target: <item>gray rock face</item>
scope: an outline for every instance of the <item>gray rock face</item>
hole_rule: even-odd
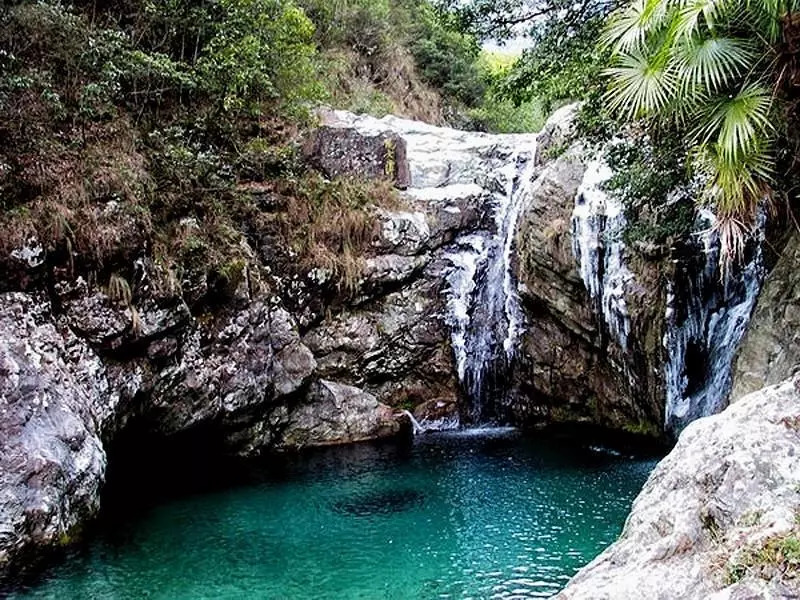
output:
[[[374,396],[355,387],[319,379],[310,389],[307,402],[292,412],[288,419],[287,431],[281,443],[290,447],[320,446],[368,440],[397,435],[402,427],[390,407],[379,403]]]
[[[670,276],[671,266],[662,261],[630,260],[629,267],[634,272],[635,284],[624,290],[631,323],[630,347],[624,348],[609,332],[578,271],[573,245],[572,219],[577,195],[591,155],[576,144],[557,157],[545,159],[539,182],[522,216],[517,236],[517,272],[522,300],[529,318],[515,375],[515,393],[509,408],[515,419],[521,423],[583,422],[655,437],[661,436],[666,393],[663,378],[664,354],[662,340],[665,329],[666,300],[663,280]],[[558,129],[548,132],[547,143],[557,146],[565,144]]]
[[[380,212],[381,228],[350,304],[327,313],[291,314],[277,297],[245,283],[228,292],[226,305],[207,310],[202,305],[211,284],[201,268],[173,286],[155,262],[130,247],[132,278],[102,287],[81,279],[58,281],[50,292],[57,315],[46,302],[21,293],[0,294],[0,358],[3,371],[0,431],[4,451],[0,459],[0,575],[28,549],[68,542],[74,530],[96,513],[105,471],[104,446],[127,428],[166,438],[201,428],[230,453],[246,455],[270,449],[352,442],[400,433],[402,426],[387,403],[422,402],[433,397],[455,398],[458,391],[443,313],[443,252],[456,235],[479,227],[486,214],[484,193],[473,185],[444,189],[424,189],[408,196],[405,209]],[[398,187],[410,184],[404,139],[388,127],[367,131],[346,124],[321,130],[313,153],[329,176],[346,173],[383,178],[392,170]],[[254,262],[245,266],[263,281],[279,275]],[[446,174],[439,160],[432,172],[420,174],[428,183]],[[242,255],[255,262],[259,257],[241,237]],[[199,227],[195,219],[186,219],[185,228]],[[43,269],[40,263],[29,259],[30,269]],[[312,276],[306,292],[315,293]]]
[[[103,445],[128,426],[166,437],[196,428],[214,432],[228,452],[245,455],[268,449],[350,442],[396,434],[402,428],[388,406],[417,405],[421,419],[454,422],[460,389],[451,328],[454,258],[476,234],[488,240],[499,227],[494,213],[499,189],[518,185],[519,163],[532,166],[524,172],[542,177],[524,208],[516,240],[516,274],[528,318],[507,415],[519,424],[586,422],[658,436],[663,422],[662,345],[665,308],[659,263],[634,264],[638,287],[625,291],[630,310],[632,346],[623,349],[608,337],[581,280],[572,250],[570,220],[586,161],[573,150],[554,158],[553,152],[532,162],[532,136],[494,136],[443,129],[390,117],[382,120],[331,112],[309,150],[312,159],[329,177],[345,174],[392,179],[406,190],[402,209],[378,211],[380,226],[351,296],[341,305],[297,302],[296,306],[249,281],[274,282],[285,274],[272,271],[268,253],[253,251],[243,233],[239,241],[247,275],[226,291],[224,306],[203,307],[213,283],[203,268],[184,275],[175,292],[157,289],[154,262],[141,257],[141,248],[123,249],[132,265],[135,304],[108,296],[113,293],[80,279],[55,283],[49,303],[21,293],[0,294],[0,445],[0,572],[27,547],[65,542],[73,530],[95,512],[106,466]],[[284,278],[280,292],[319,299],[327,274],[318,269]],[[542,148],[563,146],[568,127],[558,120],[542,137]],[[45,268],[32,250],[14,258],[37,282]],[[199,227],[196,218],[180,223],[188,230]],[[519,145],[528,149],[520,161]]]
[[[800,364],[800,279],[796,268],[800,261],[800,234],[795,232],[784,249],[777,263],[765,282],[747,332],[740,348],[735,365],[734,376],[734,385],[731,395],[732,402],[764,386],[775,384],[793,374]]]
[[[746,396],[719,415],[698,420],[686,427],[673,451],[658,465],[635,502],[620,539],[575,576],[557,600],[743,600],[800,598],[800,566],[787,549],[800,545],[800,495],[798,491],[800,469],[800,380],[791,380]]]
[[[193,319],[179,301],[169,308],[145,301],[140,312],[140,335],[132,333],[130,309],[121,309],[105,295],[80,283],[62,290],[62,315],[55,316],[47,299],[23,293],[0,293],[0,578],[46,548],[69,544],[97,511],[106,468],[105,445],[134,420],[143,429],[166,438],[201,425],[210,426],[231,453],[247,454],[271,447],[344,443],[399,433],[399,426],[390,409],[359,389],[328,382],[322,388],[311,386],[317,364],[310,350],[302,343],[292,315],[265,299],[253,301],[203,324]]]
[[[50,319],[48,302],[19,292],[0,295],[0,442],[0,574],[32,546],[49,547],[68,543],[75,530],[99,509],[99,490],[104,480],[106,457],[100,439],[102,430],[114,411],[114,396],[110,392],[103,364],[92,350],[66,328],[59,327]]]
[[[447,342],[449,333],[441,317],[442,303],[442,281],[431,274],[409,284],[401,290],[371,301],[359,307],[346,310],[313,329],[303,337],[303,342],[316,356],[318,364],[317,372],[323,377],[359,386],[374,394],[383,402],[396,405],[410,401],[423,401],[433,396],[445,394],[456,395],[457,385],[454,375],[451,351]]]
[[[353,173],[366,178],[386,179],[394,182],[397,187],[404,189],[410,184],[410,178],[405,141],[397,134],[386,131],[369,136],[352,129],[324,126],[316,130],[306,147],[305,151],[311,163],[328,177],[332,178]]]
[[[310,351],[300,343],[299,336],[290,315],[282,309],[269,307],[257,301],[233,314],[212,332],[212,343],[203,345],[200,330],[193,329],[186,332],[180,342],[183,348],[177,363],[161,371],[154,377],[147,410],[148,422],[153,422],[161,433],[169,434],[188,429],[204,422],[218,422],[223,430],[231,429],[230,440],[235,448],[240,440],[235,431],[238,423],[257,421],[249,415],[280,403],[281,399],[297,391],[309,380],[316,366]],[[252,450],[251,432],[246,438],[245,452]]]

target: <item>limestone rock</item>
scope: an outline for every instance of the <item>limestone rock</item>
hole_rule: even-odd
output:
[[[800,380],[789,381],[748,395],[719,415],[698,420],[686,427],[673,451],[656,467],[634,504],[620,539],[576,575],[556,600],[688,600],[779,599],[800,598],[800,568],[797,563],[775,564],[782,560],[777,553],[761,552],[764,548],[779,547],[783,543],[800,543],[800,493]]]
[[[66,330],[60,330],[50,318],[50,306],[45,300],[21,293],[0,294],[0,577],[7,566],[20,559],[33,547],[51,547],[67,543],[84,521],[93,516],[99,508],[99,490],[104,480],[106,458],[99,436],[115,407],[110,403],[105,370],[98,356],[82,341]]]
[[[743,340],[736,360],[734,372],[734,385],[731,395],[732,402],[764,386],[775,384],[792,375],[800,364],[800,277],[796,268],[800,261],[800,234],[795,232],[784,249],[775,267],[765,282],[747,332]]]
[[[458,403],[456,398],[448,397],[441,397],[428,400],[415,407],[413,413],[414,417],[424,426],[439,423],[457,424],[459,421]]]
[[[577,143],[543,162],[538,186],[533,192],[520,221],[516,240],[518,257],[516,267],[522,301],[528,315],[528,326],[523,336],[515,377],[515,392],[507,406],[511,419],[517,423],[534,425],[561,422],[585,423],[657,437],[662,435],[664,397],[662,341],[666,309],[663,277],[670,267],[661,262],[638,259],[629,265],[635,273],[636,285],[627,299],[632,325],[631,348],[623,348],[609,335],[581,278],[573,249],[572,217],[576,198],[590,155]],[[556,144],[564,134],[554,129],[548,142]]]
[[[420,401],[447,392],[454,393],[456,385],[453,376],[452,356],[447,341],[449,334],[440,316],[442,308],[442,281],[428,274],[381,298],[344,311],[310,330],[303,338],[303,343],[313,352],[318,364],[317,373],[322,377],[357,385],[376,395],[380,401],[396,405],[407,400],[411,396],[421,396]]]
[[[139,306],[128,305],[111,299],[102,289],[91,288],[83,278],[79,277],[76,281],[69,283],[61,282],[56,285],[56,293],[70,329],[77,335],[88,342],[97,351],[114,351],[133,344],[142,346],[163,338],[187,327],[191,319],[189,308],[180,297],[162,298],[149,297]]]
[[[282,309],[270,307],[262,302],[255,302],[233,314],[217,326],[210,344],[204,344],[199,330],[191,330],[181,339],[182,349],[180,360],[174,365],[159,372],[154,381],[149,403],[148,418],[162,434],[171,434],[210,421],[220,421],[224,430],[229,419],[235,424],[240,413],[256,411],[272,404],[277,399],[295,392],[308,381],[316,366],[310,351],[301,343],[293,318]]]
[[[374,396],[355,387],[324,380],[320,380],[312,386],[304,403],[291,413],[286,430],[283,435],[283,444],[292,447],[319,446],[349,443],[397,435],[401,429],[401,421],[395,417],[391,408],[378,402]]]
[[[430,256],[405,256],[388,254],[370,258],[365,261],[365,266],[362,274],[364,284],[372,288],[380,287],[384,288],[393,285],[401,284],[408,281],[420,273],[430,260]]]

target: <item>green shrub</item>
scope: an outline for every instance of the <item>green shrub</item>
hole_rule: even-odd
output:
[[[685,162],[685,153],[676,137],[665,134],[657,141],[629,132],[633,137],[607,145],[605,158],[615,175],[605,184],[606,190],[620,200],[625,208],[628,225],[624,235],[628,242],[644,242],[650,244],[664,244],[687,235],[691,229],[695,215],[694,198],[687,193],[681,194],[681,190],[686,189],[688,184]]]
[[[312,42],[313,24],[297,6],[287,0],[219,0],[224,15],[215,28],[215,33],[203,51],[197,65],[203,86],[210,95],[217,97],[226,111],[245,110],[256,113],[264,100],[280,103],[283,108],[294,110],[304,101],[318,97],[320,90],[314,79],[313,58],[316,52]]]

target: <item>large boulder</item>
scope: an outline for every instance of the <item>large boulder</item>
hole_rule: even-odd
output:
[[[800,441],[800,378],[750,394],[718,415],[695,421],[684,430],[672,452],[657,466],[634,503],[620,539],[576,575],[557,600],[755,600],[800,598]]]
[[[204,424],[215,424],[220,433],[226,434],[229,448],[241,453],[248,453],[257,447],[270,444],[270,439],[256,433],[263,423],[261,416],[309,383],[316,366],[313,355],[301,342],[292,317],[284,310],[256,300],[205,331],[195,328],[186,331],[180,340],[181,351],[174,363],[158,372],[153,379],[144,416],[151,429],[166,436]]]
[[[410,174],[406,152],[406,144],[403,138],[391,131],[378,131],[371,135],[367,135],[354,129],[324,126],[314,132],[305,147],[305,153],[311,164],[329,178],[355,174],[361,177],[390,180],[398,187],[405,190],[410,184]]]
[[[311,387],[305,402],[290,413],[282,437],[282,444],[293,448],[313,446],[322,446],[357,442],[395,436],[401,431],[402,423],[395,415],[390,407],[380,403],[374,396],[356,387],[325,380],[320,380]]]

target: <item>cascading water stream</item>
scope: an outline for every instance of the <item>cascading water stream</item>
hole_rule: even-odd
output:
[[[519,150],[494,176],[497,184],[492,200],[494,233],[465,237],[466,247],[448,256],[454,268],[450,275],[451,291],[451,324],[460,377],[471,401],[469,418],[476,424],[496,419],[494,401],[501,397],[507,387],[507,376],[513,363],[518,345],[518,339],[524,328],[524,316],[521,308],[512,267],[513,248],[520,214],[534,184],[536,143],[533,137],[527,148]]]
[[[583,181],[578,191],[572,218],[573,252],[578,262],[581,277],[598,313],[622,349],[627,349],[631,326],[625,298],[626,289],[634,280],[634,275],[627,267],[624,260],[625,246],[621,236],[627,224],[621,203],[606,194],[601,185],[613,176],[611,169],[601,161],[592,161],[587,167]]]
[[[446,267],[442,273],[448,284],[445,320],[449,326],[457,373],[469,405],[461,413],[474,425],[498,420],[498,409],[507,393],[519,339],[526,326],[512,266],[518,220],[538,183],[536,164],[538,134],[493,135],[442,128],[392,117],[380,120],[338,113],[339,118],[368,136],[392,130],[404,138],[412,177],[408,195],[426,203],[438,203],[447,214],[459,214],[466,197],[486,213],[481,226],[455,239],[444,256]],[[732,359],[747,324],[763,278],[760,248],[751,253],[751,259],[736,275],[720,283],[718,270],[718,240],[712,234],[701,236],[704,246],[689,253],[695,256],[669,286],[665,348],[665,429],[676,432],[692,419],[716,412],[724,406],[730,386]],[[622,234],[627,224],[621,202],[606,194],[602,185],[613,174],[601,160],[590,161],[577,195],[572,218],[573,248],[580,274],[599,318],[602,344],[615,344],[619,350],[612,353],[616,366],[635,385],[629,353],[633,350],[632,327],[627,297],[636,286],[635,275],[628,266],[627,250]],[[428,230],[421,212],[407,215],[419,231]],[[567,109],[551,118],[553,124],[569,118]]]
[[[337,118],[369,136],[390,130],[402,136],[406,143],[406,153],[411,173],[411,185],[407,191],[410,196],[428,203],[437,202],[446,204],[445,210],[459,214],[458,200],[473,196],[486,218],[479,229],[462,235],[454,241],[445,256],[448,266],[443,274],[448,284],[446,321],[451,330],[451,338],[458,375],[469,404],[465,412],[468,420],[475,424],[490,422],[495,418],[494,401],[506,391],[509,371],[514,360],[518,339],[524,329],[524,320],[511,263],[519,218],[535,184],[538,134],[512,134],[494,135],[443,128],[392,117],[379,120],[336,112]],[[571,109],[564,108],[550,119],[555,122],[568,118]]]
[[[676,263],[675,279],[667,284],[666,329],[663,342],[666,353],[665,375],[665,430],[677,435],[690,421],[719,412],[725,407],[731,387],[733,359],[746,329],[764,277],[762,259],[761,238],[751,240],[751,251],[747,262],[722,278],[719,269],[720,239],[713,228],[716,219],[709,210],[701,210],[698,217],[697,230],[688,258]],[[621,236],[626,222],[621,204],[603,190],[603,183],[611,177],[612,171],[600,161],[593,161],[588,167],[577,195],[572,219],[573,249],[585,287],[605,328],[623,351],[628,350],[631,327],[625,299],[626,290],[635,283],[635,277],[625,264],[625,245]],[[763,236],[763,220],[758,235]]]
[[[717,217],[711,212],[703,209],[698,216],[698,237],[695,255],[701,257],[702,263],[678,270],[675,282],[669,284],[667,295],[667,330],[664,337],[664,344],[667,354],[665,373],[667,392],[665,411],[665,428],[674,434],[678,433],[689,423],[697,418],[719,412],[725,408],[732,385],[732,365],[739,344],[746,330],[764,279],[762,243],[765,217],[761,216],[756,236],[751,241],[750,254],[745,263],[734,270],[721,274],[719,266],[720,249],[718,233],[713,229]]]

